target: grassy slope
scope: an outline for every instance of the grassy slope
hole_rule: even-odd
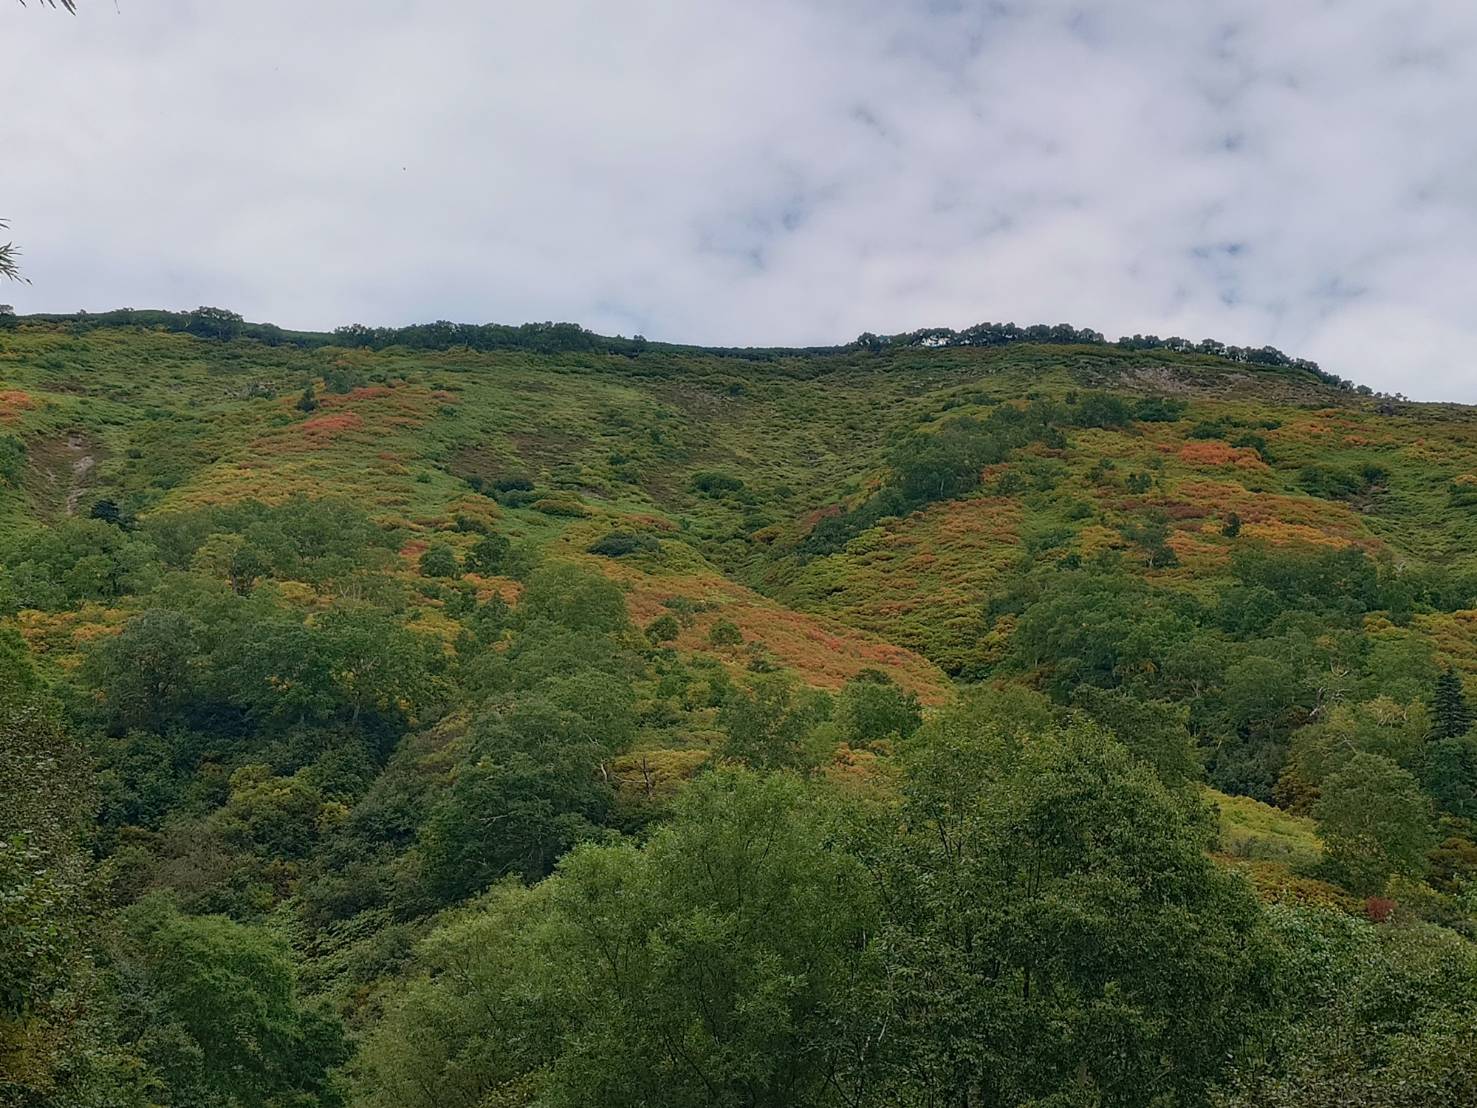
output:
[[[205,342],[183,336],[109,329],[73,337],[60,328],[29,327],[0,337],[0,427],[26,441],[31,464],[22,489],[0,490],[0,521],[58,517],[105,494],[147,511],[233,498],[340,493],[371,502],[383,517],[429,535],[459,512],[499,516],[510,535],[574,551],[615,524],[652,530],[666,539],[662,563],[632,577],[638,598],[656,589],[744,598],[754,631],[799,611],[822,618],[816,627],[852,628],[951,665],[970,649],[979,600],[1016,570],[1026,549],[1058,556],[1128,546],[1119,527],[1156,510],[1169,516],[1179,567],[1147,573],[1167,587],[1195,589],[1223,566],[1229,542],[1219,534],[1225,515],[1235,510],[1250,538],[1356,543],[1403,558],[1457,565],[1477,559],[1477,510],[1453,510],[1449,487],[1477,475],[1477,413],[1463,407],[1402,404],[1398,414],[1379,414],[1377,403],[1278,372],[1248,370],[1193,356],[1063,347],[849,353],[758,364],[699,355],[615,356],[317,351]],[[835,555],[803,563],[780,553],[823,512],[856,501],[877,479],[890,435],[1024,395],[1059,395],[1082,386],[1181,397],[1191,406],[1179,422],[1073,433],[1065,450],[1034,449],[990,473],[983,496],[884,522]],[[1390,470],[1389,486],[1362,505],[1316,499],[1298,490],[1295,473],[1307,463],[1361,464],[1373,460]],[[464,480],[527,473],[540,488],[585,504],[584,519],[497,508]],[[305,415],[294,406],[303,382],[334,365],[355,367],[366,385]],[[1253,450],[1188,437],[1194,424],[1215,419],[1259,426],[1275,465],[1264,465]],[[744,493],[721,500],[694,492],[691,477],[710,470],[743,478]],[[1131,494],[1123,482],[1137,471],[1153,477],[1152,489]],[[1018,472],[1008,495],[988,495],[1010,469]],[[1106,458],[1114,465],[1105,478],[1089,471]],[[744,587],[775,597],[783,606],[763,603]]]
[[[508,535],[602,567],[628,585],[633,614],[647,622],[674,596],[710,606],[678,641],[683,650],[715,653],[738,668],[757,650],[818,686],[835,687],[866,666],[883,667],[931,701],[947,693],[946,669],[989,663],[1002,644],[979,620],[985,595],[1021,571],[1025,561],[1129,546],[1120,529],[1155,512],[1168,517],[1179,566],[1141,572],[1166,589],[1205,590],[1223,571],[1231,541],[1220,530],[1233,510],[1250,538],[1356,544],[1399,559],[1463,566],[1477,561],[1477,512],[1452,492],[1477,481],[1477,411],[1465,407],[1379,403],[1284,372],[1231,366],[1205,357],[1084,347],[925,350],[797,356],[759,364],[696,353],[655,352],[640,357],[286,349],[121,329],[73,335],[60,326],[0,332],[0,431],[26,443],[29,465],[18,487],[0,488],[0,528],[59,518],[107,495],[141,512],[254,496],[347,494],[421,537],[403,550],[407,574],[432,534],[465,548],[473,538],[449,529],[458,512],[492,520]],[[881,476],[889,438],[947,416],[980,412],[1001,401],[1087,388],[1183,398],[1190,406],[1179,422],[1071,432],[1065,450],[1030,449],[988,473],[982,495],[881,523],[832,556],[805,561],[786,551],[824,513],[858,502]],[[1386,489],[1352,504],[1307,496],[1295,482],[1302,465],[1375,462],[1390,472]],[[90,610],[45,618],[22,614],[27,636],[61,659],[120,619],[119,613]],[[1267,852],[1304,850],[1299,833],[1262,826],[1241,799],[1221,807],[1233,828],[1228,853],[1282,864]],[[1477,613],[1417,617],[1444,659],[1477,672]],[[578,515],[499,506],[468,483],[518,474]],[[585,546],[618,526],[659,536],[661,551],[614,562],[585,555]],[[295,406],[304,381],[335,367],[358,372],[364,384],[347,395],[326,395],[312,414]],[[1248,449],[1190,436],[1195,424],[1216,419],[1261,429],[1272,465]],[[694,475],[717,471],[743,479],[741,493],[715,498],[693,490]],[[756,647],[711,647],[705,634],[715,619],[729,618]],[[1129,474],[1149,474],[1148,490],[1129,492]],[[416,622],[437,631],[433,600]]]

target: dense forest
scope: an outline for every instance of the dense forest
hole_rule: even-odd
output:
[[[817,350],[702,350],[544,325],[285,332],[206,310],[0,319],[0,1104],[22,1106],[503,1108],[513,1106],[1463,1106],[1477,1099],[1477,412],[1377,396],[1281,352],[1048,327],[924,331]]]

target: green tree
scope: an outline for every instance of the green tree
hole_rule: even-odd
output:
[[[829,703],[824,694],[798,691],[793,680],[782,674],[770,674],[753,678],[747,688],[734,689],[719,711],[719,726],[728,736],[722,750],[725,756],[737,759],[756,769],[803,768],[812,761],[804,743],[812,730],[829,715]]]
[[[247,595],[260,577],[270,572],[270,566],[264,554],[238,533],[217,533],[210,534],[196,551],[191,563],[191,568],[224,579],[237,595]]]
[[[190,313],[185,328],[189,333],[219,341],[226,341],[236,338],[241,332],[243,320],[241,315],[229,310],[215,307],[201,306]]]
[[[1342,1108],[1354,1104],[1371,1108],[1465,1108],[1477,1101],[1477,949],[1447,929],[1426,926],[1376,927],[1340,912],[1273,907],[1268,914],[1286,958],[1276,1025],[1268,1051],[1245,1056],[1212,1104],[1217,1108]]]
[[[892,913],[884,938],[889,986],[888,1047],[882,1077],[884,1103],[985,1104],[1051,1103],[1119,1105],[1199,1103],[1232,1055],[1258,1035],[1260,1014],[1271,995],[1275,957],[1251,889],[1206,857],[1208,822],[1191,799],[1165,789],[1154,773],[1096,727],[1081,724],[1021,737],[965,716],[926,725],[910,744],[905,761],[903,835],[891,852],[886,881]]]
[[[888,458],[893,470],[892,483],[907,501],[918,504],[957,497],[978,487],[982,468],[1003,459],[1006,449],[975,420],[961,418],[950,421],[935,431],[912,434],[892,451]]]
[[[905,739],[916,731],[922,721],[922,712],[917,696],[902,689],[886,675],[877,670],[867,670],[847,682],[837,698],[836,715],[842,738],[854,747],[889,739]]]
[[[293,962],[287,945],[265,930],[218,917],[187,917],[162,900],[152,899],[137,904],[126,916],[130,961],[143,980],[151,1001],[146,1023],[138,1028],[140,1052],[155,1064],[177,1103],[216,1103],[265,1108],[286,1103],[340,1104],[329,1070],[345,1059],[347,1051],[339,1023],[305,1006],[297,994]]]
[[[719,619],[714,622],[709,631],[709,642],[717,646],[735,646],[743,643],[743,634],[739,627],[730,620]]]
[[[1420,878],[1427,868],[1426,852],[1434,845],[1429,802],[1412,775],[1387,758],[1373,754],[1359,753],[1350,758],[1343,768],[1326,780],[1314,809],[1329,871],[1355,893],[1372,895],[1381,892],[1392,873]]]
[[[1422,780],[1426,791],[1443,811],[1464,819],[1477,820],[1477,736],[1470,733],[1461,736],[1439,739],[1428,743],[1422,753],[1421,766]]]
[[[419,565],[420,575],[435,578],[453,578],[459,575],[460,569],[455,551],[447,543],[433,542],[422,554]]]
[[[863,1017],[869,980],[868,943],[878,912],[864,866],[840,845],[831,810],[792,778],[721,769],[697,780],[680,798],[673,820],[658,830],[644,849],[628,844],[580,847],[562,863],[556,876],[532,891],[497,890],[487,907],[443,929],[425,946],[419,976],[365,1044],[358,1063],[357,1085],[369,1105],[424,1108],[447,1103],[676,1108],[698,1105],[786,1108],[862,1102],[856,1063],[875,1024]]]
[[[1140,699],[1121,690],[1105,690],[1083,685],[1074,696],[1073,702],[1116,737],[1128,751],[1151,767],[1166,786],[1176,788],[1201,779],[1203,771],[1189,728],[1189,707],[1164,701]]]
[[[101,692],[106,717],[115,732],[137,727],[159,731],[193,705],[201,675],[202,659],[196,622],[180,612],[152,608],[130,619],[119,634],[101,641],[87,658],[82,672],[90,685]]]
[[[1079,684],[1088,683],[1108,687],[1148,679],[1165,668],[1194,627],[1178,602],[1150,589],[1142,580],[1121,573],[1084,571],[1058,574],[1043,582],[1039,596],[1025,608],[1007,646],[1007,663],[1017,670],[1045,669],[1048,687],[1063,699]]]
[[[523,622],[543,620],[578,631],[613,633],[628,630],[630,623],[624,596],[619,586],[602,576],[568,563],[554,563],[539,568],[529,578],[517,610]]]
[[[512,552],[510,541],[505,536],[498,534],[489,534],[480,539],[469,552],[466,559],[467,568],[476,573],[488,575],[502,575],[507,570]]]
[[[447,904],[481,890],[505,876],[514,875],[532,881],[548,874],[559,857],[576,843],[602,836],[600,828],[614,796],[600,769],[609,752],[599,735],[576,713],[541,700],[524,700],[508,711],[488,713],[474,727],[470,756],[458,769],[447,795],[433,810],[421,831],[419,843],[426,888],[437,901]]]
[[[645,632],[648,638],[654,643],[667,643],[676,640],[681,630],[679,622],[675,616],[669,613],[658,617],[646,625]]]
[[[1420,704],[1403,705],[1381,698],[1362,704],[1333,704],[1316,722],[1298,729],[1292,736],[1288,759],[1278,786],[1279,800],[1299,809],[1307,806],[1327,778],[1342,769],[1355,753],[1377,754],[1412,770],[1420,765],[1428,727],[1427,716]]]
[[[76,1013],[66,993],[77,984],[85,957],[90,889],[81,836],[87,813],[87,765],[79,749],[59,727],[54,712],[10,685],[0,685],[0,1089],[7,1103],[36,1103],[65,1067],[65,1052],[76,1045],[70,1025]]]
[[[1457,737],[1465,734],[1472,728],[1473,716],[1465,696],[1461,677],[1452,668],[1447,668],[1437,678],[1432,699],[1432,725],[1431,738],[1437,740]]]

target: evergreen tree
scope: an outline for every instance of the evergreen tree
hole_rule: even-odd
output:
[[[1465,734],[1471,729],[1473,721],[1472,711],[1465,698],[1461,679],[1450,667],[1437,678],[1432,706],[1433,726],[1430,738],[1436,740],[1458,737]]]

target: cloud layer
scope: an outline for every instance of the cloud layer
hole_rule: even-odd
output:
[[[537,3],[256,0],[84,0],[78,18],[0,3],[9,106],[0,124],[0,214],[10,217],[33,285],[0,290],[20,311],[218,304],[285,326],[323,328],[346,322],[575,320],[602,331],[721,344],[823,343],[924,326],[1013,319],[1276,345],[1364,383],[1422,398],[1477,401],[1477,141],[1477,7],[1440,0],[1205,0],[1176,4],[1145,0],[727,0],[541,0]]]

